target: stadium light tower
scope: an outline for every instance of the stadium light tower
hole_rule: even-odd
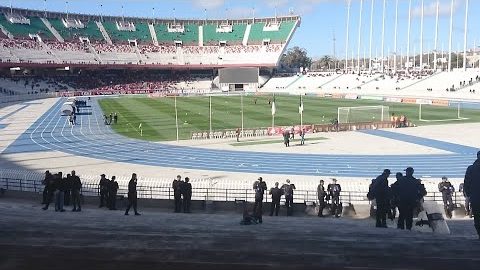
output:
[[[360,12],[359,21],[358,36],[357,61],[358,71],[360,75],[360,62],[361,38],[362,22],[363,4],[363,0],[360,0],[360,9],[359,14]]]
[[[66,16],[67,21],[69,16],[68,11],[68,1],[66,1],[65,4],[65,8],[66,12],[65,10]]]
[[[398,22],[398,0],[396,0],[395,14],[395,18],[394,35],[394,70],[394,74],[396,74],[397,68],[397,55],[398,53],[397,42]]]
[[[448,72],[452,71],[451,70],[452,64],[452,42],[453,24],[453,19],[454,1],[456,0],[451,0],[450,16],[450,20],[449,39],[449,49],[448,68]]]
[[[373,22],[374,10],[374,6],[375,0],[371,0],[370,20],[370,27],[369,46],[369,71],[371,74],[372,70],[372,50],[373,32]]]
[[[409,73],[410,57],[409,59],[410,53],[410,40],[411,22],[411,12],[412,0],[409,0],[408,15],[408,20],[407,39],[407,50],[406,54],[407,58],[406,65],[406,72],[407,74]]]
[[[422,0],[421,3],[421,22],[420,39],[420,70],[423,70],[423,40],[424,22],[424,0]]]
[[[464,44],[463,63],[463,67],[464,71],[466,71],[467,65],[466,50],[467,52],[467,41],[468,23],[468,14],[469,4],[469,0],[466,0],[465,5],[465,24],[464,29],[465,27],[464,38]]]
[[[384,56],[385,50],[384,51],[385,41],[385,26],[386,0],[383,0],[383,4],[382,19],[382,24],[381,49],[381,70],[383,73],[384,69],[384,60],[385,54]]]
[[[348,60],[349,42],[349,32],[350,16],[351,4],[351,0],[347,0],[347,18],[346,33],[345,58],[345,73],[349,72],[348,71]]]
[[[47,15],[47,0],[44,0],[44,16],[46,19]]]
[[[434,50],[434,69],[436,72],[437,68],[437,62],[438,44],[438,34],[439,16],[439,0],[437,0],[436,5],[436,14],[435,31]]]

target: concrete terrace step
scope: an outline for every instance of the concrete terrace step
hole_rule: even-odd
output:
[[[342,268],[346,267],[392,269],[445,269],[459,266],[463,269],[476,269],[479,262],[480,242],[475,239],[472,220],[449,222],[454,234],[446,236],[429,233],[402,231],[394,229],[375,229],[373,220],[356,220],[309,217],[265,217],[262,225],[240,226],[241,214],[179,214],[160,212],[154,209],[143,209],[140,201],[141,216],[124,216],[122,211],[111,211],[86,206],[81,213],[45,211],[40,210],[40,204],[8,199],[1,199],[0,206],[2,216],[0,246],[3,255],[11,263],[3,264],[2,269],[19,269],[35,263],[37,270],[51,267],[51,255],[69,250],[69,256],[56,258],[56,266],[66,262],[81,262],[71,264],[71,269],[79,269],[88,264],[89,268],[107,265],[111,268],[124,269],[125,265],[137,264],[135,269],[142,269],[154,265],[163,265],[162,269],[190,269],[209,269],[220,266],[231,265],[229,269],[253,269],[268,268],[299,269],[327,267]],[[30,256],[23,256],[27,251]]]

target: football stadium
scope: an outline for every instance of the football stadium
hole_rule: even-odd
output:
[[[477,1],[455,0],[235,1],[180,0],[176,1],[92,1],[0,1],[0,235],[0,269],[129,269],[134,268],[191,269],[277,269],[351,268],[372,269],[475,269],[478,265],[480,218],[480,64],[476,13],[480,11]]]

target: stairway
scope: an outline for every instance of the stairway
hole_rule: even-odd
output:
[[[151,37],[152,37],[152,41],[155,46],[158,46],[159,45],[157,37],[155,30],[154,25],[149,23],[148,25]]]
[[[58,33],[58,32],[51,24],[46,18],[41,18],[41,20],[44,24],[47,27],[57,40],[58,41],[63,43],[64,41],[63,37]]]
[[[100,56],[94,47],[92,46],[90,42],[88,42],[88,46],[89,50],[93,55],[94,53],[95,58],[98,62],[100,64],[104,63],[103,62]]]
[[[106,42],[110,45],[114,44],[113,43],[111,39],[108,34],[103,25],[100,21],[96,21],[96,23],[104,38]]]
[[[13,39],[14,37],[7,29],[3,27],[4,26],[0,24],[0,29],[4,35],[5,33],[6,37],[7,35],[9,39]]]
[[[199,46],[204,46],[203,30],[203,26],[201,25],[200,24],[198,31],[199,29]]]
[[[248,24],[246,28],[242,43],[245,47],[248,43],[248,41],[251,30],[252,25],[250,24]]]

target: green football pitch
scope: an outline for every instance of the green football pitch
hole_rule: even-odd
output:
[[[105,114],[118,113],[118,123],[111,127],[118,133],[128,137],[154,141],[176,140],[175,98],[171,97],[160,98],[136,97],[129,96],[125,97],[105,98],[99,101],[101,108]],[[337,107],[373,106],[378,105],[389,106],[389,113],[403,114],[416,125],[425,125],[474,122],[480,122],[480,110],[460,109],[461,119],[458,119],[458,109],[456,108],[422,105],[422,121],[419,120],[419,105],[414,104],[386,103],[380,101],[335,99],[307,96],[303,98],[304,107],[303,124],[329,124],[331,120],[337,118]],[[210,127],[210,104],[209,97],[177,97],[177,104],[179,135],[179,139],[190,139],[192,132],[208,132]],[[241,128],[242,121],[241,96],[213,96],[211,100],[212,112],[212,131]],[[272,123],[271,107],[268,103],[272,96],[243,96],[243,121],[245,129],[250,128],[270,127]],[[275,126],[291,126],[300,124],[299,103],[299,96],[275,96],[276,107]],[[142,128],[142,137],[139,130],[140,123]]]

